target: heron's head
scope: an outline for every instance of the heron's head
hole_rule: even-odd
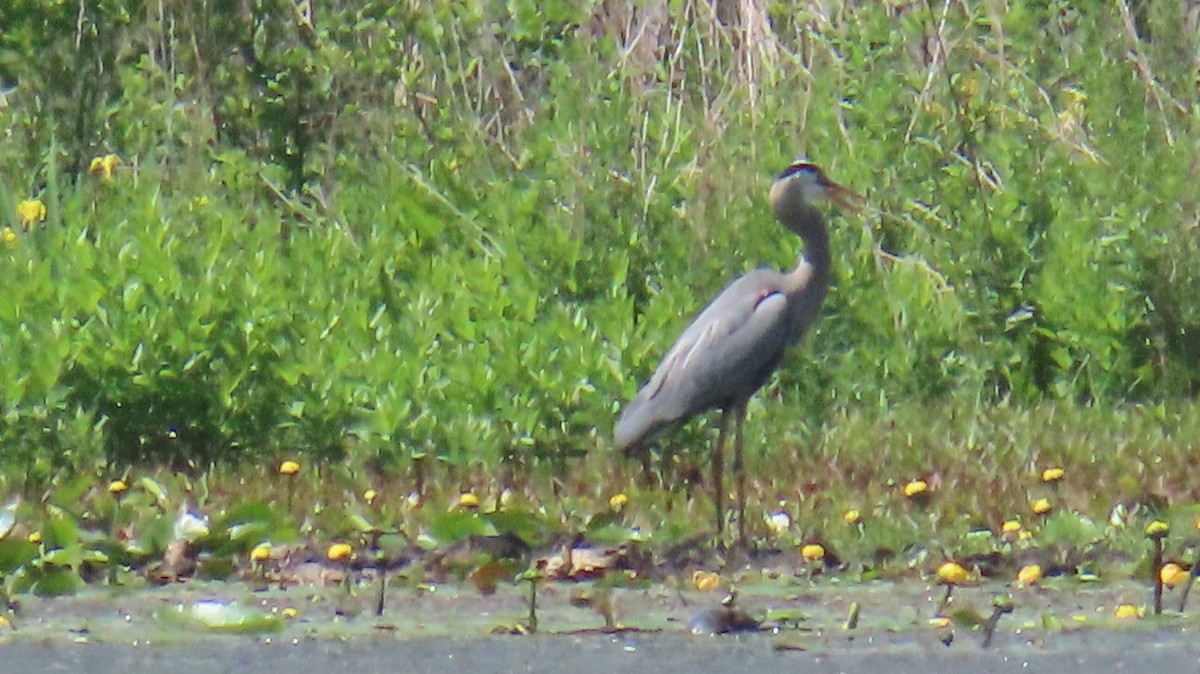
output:
[[[797,159],[775,179],[770,192],[770,202],[776,213],[781,214],[799,211],[830,202],[846,210],[855,211],[860,197],[850,190],[830,180],[821,168],[803,159]]]

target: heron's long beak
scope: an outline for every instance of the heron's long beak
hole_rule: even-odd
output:
[[[861,205],[864,200],[860,195],[836,183],[831,181],[827,189],[830,199],[840,208],[855,214],[860,211]]]

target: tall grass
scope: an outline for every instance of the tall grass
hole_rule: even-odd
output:
[[[16,85],[0,108],[0,128],[7,129],[0,201],[17,241],[0,254],[7,293],[0,305],[0,438],[8,458],[42,476],[63,468],[138,461],[205,464],[296,451],[396,468],[430,456],[454,466],[552,465],[586,452],[606,452],[612,417],[695,311],[733,277],[757,265],[790,266],[799,247],[772,222],[763,196],[772,174],[802,153],[868,198],[865,213],[833,217],[836,277],[822,322],[765,393],[771,412],[754,410],[750,431],[775,439],[768,458],[814,444],[837,466],[841,452],[868,451],[894,421],[939,410],[1089,406],[1070,417],[1100,436],[1133,405],[1164,406],[1190,430],[1200,378],[1200,238],[1197,233],[1197,12],[1184,2],[1072,7],[1059,3],[626,3],[257,2],[235,11],[221,3],[97,3],[84,9],[30,0],[0,10],[0,79]],[[1002,461],[1040,416],[1016,413],[982,439],[949,432],[891,446],[888,464],[935,472],[940,451],[988,455],[996,472],[1037,461],[1028,446],[1012,461]],[[14,206],[28,197],[47,203],[47,221],[23,227]],[[123,160],[111,179],[86,171],[92,157],[113,152]],[[700,426],[667,440],[677,449],[697,443]]]

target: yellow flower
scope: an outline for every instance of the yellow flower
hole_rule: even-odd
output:
[[[1022,528],[1020,521],[1016,520],[1008,520],[1003,522],[1001,530],[1003,534],[1015,534],[1020,532]]]
[[[266,541],[255,546],[251,551],[249,556],[252,561],[259,562],[267,560],[270,556],[271,550],[271,544]]]
[[[844,522],[850,525],[856,525],[861,522],[861,515],[859,511],[855,509],[850,509],[845,512],[843,516]]]
[[[0,235],[0,240],[2,240],[4,245],[8,247],[15,247],[18,239],[16,233],[9,227],[4,227]]]
[[[460,508],[469,509],[474,509],[479,507],[479,498],[474,494],[470,492],[466,492],[459,495],[457,502],[457,506]]]
[[[1030,507],[1034,513],[1041,515],[1048,513],[1053,508],[1048,499],[1044,498],[1041,498],[1031,503]]]
[[[720,575],[715,572],[697,570],[693,572],[693,583],[696,588],[703,592],[711,591],[719,588],[721,583]]]
[[[300,470],[301,466],[297,461],[291,460],[284,460],[279,467],[279,473],[288,476],[296,475]]]
[[[618,493],[609,498],[609,503],[610,507],[615,510],[621,510],[629,501],[628,497],[623,493]]]
[[[928,486],[924,480],[913,480],[904,485],[903,491],[906,497],[912,498],[927,492]]]
[[[1043,577],[1043,571],[1040,565],[1035,564],[1031,564],[1022,567],[1017,574],[1018,581],[1025,585],[1033,585],[1038,583]]]
[[[281,611],[282,617],[289,619],[293,619],[298,616],[298,610],[294,607],[286,607]]]
[[[1169,532],[1169,526],[1167,523],[1160,520],[1156,520],[1148,524],[1145,530],[1146,537],[1155,538],[1161,538],[1166,536]]]
[[[40,531],[34,531],[29,534],[27,538],[28,542],[36,545],[42,542],[43,536]]]
[[[1115,610],[1115,617],[1119,619],[1136,619],[1141,617],[1142,613],[1139,608],[1128,604],[1121,604]]]
[[[963,584],[971,582],[971,576],[962,566],[954,562],[944,562],[937,570],[937,574],[942,581],[947,584],[954,585]]]
[[[327,551],[327,558],[332,561],[343,561],[347,559],[351,556],[353,550],[351,545],[344,543],[331,544]]]
[[[1159,572],[1161,583],[1169,588],[1174,588],[1175,586],[1186,582],[1190,575],[1190,573],[1182,568],[1179,564],[1173,563],[1168,563],[1163,565]]]
[[[363,492],[363,498],[368,504],[372,504],[377,497],[378,493],[374,488],[370,488]]]
[[[825,557],[826,552],[823,546],[819,544],[809,544],[802,547],[801,554],[806,561],[813,562],[821,560]]]
[[[17,207],[16,212],[21,225],[27,229],[32,225],[45,220],[47,213],[47,209],[44,203],[38,199],[28,199],[20,202]]]
[[[1057,468],[1048,468],[1043,471],[1041,477],[1042,481],[1048,483],[1054,483],[1060,481],[1064,475],[1064,469],[1055,467]]]
[[[115,170],[120,164],[121,160],[119,156],[115,154],[109,154],[102,157],[96,157],[91,160],[88,171],[90,174],[99,175],[105,180],[111,180]]]
[[[122,480],[115,480],[110,482],[107,488],[110,493],[116,495],[122,493],[128,489],[127,484]]]

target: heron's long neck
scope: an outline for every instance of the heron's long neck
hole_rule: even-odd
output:
[[[805,246],[796,268],[786,276],[798,285],[811,286],[818,283],[822,288],[828,285],[831,265],[828,230],[822,213],[814,206],[806,204],[779,215],[783,224],[802,238]],[[798,286],[793,292],[799,291]]]
[[[827,277],[831,264],[831,257],[829,245],[829,235],[823,219],[819,216],[820,224],[801,236],[804,242],[804,249],[801,254],[802,261],[807,261],[821,277]]]
[[[789,299],[788,310],[791,326],[792,340],[799,339],[817,318],[829,286],[831,262],[828,231],[822,214],[813,206],[801,203],[799,208],[790,209],[777,213],[781,222],[803,239],[804,249],[795,269],[784,275],[785,292]]]

